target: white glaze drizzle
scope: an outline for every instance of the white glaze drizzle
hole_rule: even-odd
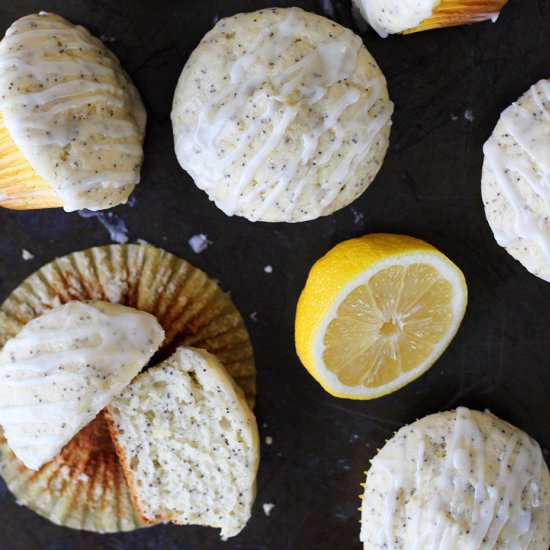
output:
[[[440,2],[440,0],[354,0],[362,16],[367,22],[381,37],[385,38],[389,34],[398,33],[416,27],[423,21],[431,17],[435,8]]]
[[[53,14],[26,16],[13,24],[0,44],[0,109],[10,136],[31,165],[63,201],[65,210],[71,211],[83,208],[98,210],[125,202],[134,185],[139,182],[139,171],[143,154],[141,145],[145,124],[145,113],[139,95],[113,55],[100,41],[90,35],[86,29],[73,25]]]
[[[359,11],[368,24],[383,38],[391,34],[399,33],[416,27],[421,23],[434,15],[434,11],[442,0],[353,0]],[[468,22],[470,23],[488,20],[495,22],[499,16],[499,12],[476,12],[468,11]]]
[[[424,508],[415,509],[416,516],[412,520],[412,545],[409,550],[447,550],[456,546],[460,540],[463,550],[492,550],[499,539],[505,543],[508,550],[526,550],[534,532],[531,509],[522,509],[522,498],[526,493],[533,508],[540,506],[538,494],[543,456],[538,444],[523,432],[510,436],[499,458],[498,472],[493,482],[487,481],[488,471],[486,441],[469,410],[463,407],[456,409],[456,419],[449,436],[445,438],[445,457],[442,461],[439,476],[426,482],[420,471],[424,466],[425,447],[423,434],[416,458],[416,470],[413,475],[407,465],[412,458],[406,454],[406,444],[399,445],[397,454],[393,459],[383,458],[379,455],[372,461],[389,477],[391,484],[385,494],[381,525],[377,534],[377,548],[394,548],[396,512],[399,500],[405,494],[428,494],[422,485],[428,482],[433,489],[431,499]],[[414,429],[414,425],[407,428],[411,433]]]
[[[0,352],[0,421],[9,445],[17,456],[29,468],[36,469],[55,456],[67,442],[109,402],[110,396],[122,390],[139,371],[162,342],[165,333],[152,315],[132,309],[103,302],[70,302],[29,322],[16,337],[8,341]]]
[[[281,171],[275,173],[270,180],[253,184],[257,169],[280,147],[287,132],[304,107],[313,105],[325,97],[331,84],[350,78],[356,69],[358,54],[363,41],[347,29],[336,37],[318,45],[313,51],[284,70],[271,80],[269,91],[257,92],[256,87],[268,79],[268,63],[286,52],[303,35],[306,23],[305,14],[301,9],[291,8],[282,22],[269,25],[262,29],[245,53],[229,65],[230,82],[200,107],[195,130],[183,129],[176,134],[176,152],[181,164],[192,173],[200,174],[198,184],[206,190],[219,185],[231,165],[261,139],[261,146],[248,158],[237,182],[222,203],[217,201],[218,206],[228,215],[234,215],[240,206],[261,201],[261,205],[249,218],[255,220],[260,219],[291,188],[293,193],[282,215],[287,222],[292,220],[295,205],[307,190],[306,183],[317,172],[334,158],[346,135],[357,130],[362,136],[338,164],[319,192],[319,197],[308,206],[311,211],[309,218],[320,216],[342,189],[342,183],[348,179],[368,153],[377,135],[389,122],[392,111],[391,104],[380,112],[376,118],[369,118],[369,111],[379,99],[385,85],[384,79],[373,79],[365,86],[370,92],[368,97],[356,87],[347,88],[322,124],[302,137],[302,150],[294,154]],[[264,112],[247,123],[246,131],[240,134],[238,145],[223,157],[219,157],[219,143],[239,131],[236,122],[245,112],[252,96],[256,102],[265,99],[266,106]],[[334,141],[317,163],[312,163],[320,138],[328,132],[334,133]],[[265,138],[257,138],[262,126],[283,110],[280,118]],[[348,108],[357,105],[356,117],[344,123],[340,118]],[[308,167],[306,175],[296,179],[299,169]]]
[[[486,160],[495,178],[497,185],[513,212],[514,222],[512,227],[495,232],[495,237],[500,246],[506,246],[518,238],[536,242],[546,257],[550,259],[550,231],[548,221],[550,214],[550,80],[541,80],[530,88],[520,101],[511,105],[501,114],[500,121],[521,152],[517,155],[517,150],[510,152],[499,143],[499,136],[495,132],[485,144],[483,149]],[[515,183],[518,174],[544,202],[547,214],[544,218],[534,212],[526,203]],[[521,104],[533,100],[538,109],[535,113]]]

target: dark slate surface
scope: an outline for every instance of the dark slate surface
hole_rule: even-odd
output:
[[[142,238],[189,260],[219,280],[223,288],[230,291],[247,322],[256,349],[259,396],[256,410],[262,438],[272,436],[272,446],[263,445],[256,503],[250,524],[240,536],[223,544],[214,529],[161,526],[129,534],[102,536],[56,527],[15,502],[0,482],[0,548],[23,550],[115,549],[250,550],[360,549],[358,495],[368,461],[395,429],[424,415],[462,405],[490,410],[528,432],[540,442],[548,460],[549,422],[550,285],[532,276],[496,244],[484,217],[480,193],[481,147],[497,121],[500,112],[539,79],[550,77],[550,0],[510,0],[498,22],[381,40],[372,32],[364,34],[365,42],[386,75],[396,108],[390,148],[381,172],[367,192],[351,206],[330,217],[298,225],[254,223],[224,216],[194,185],[175,160],[169,115],[174,87],[187,57],[216,18],[271,5],[265,0],[100,1],[96,0],[5,0],[0,3],[0,32],[21,16],[37,10],[54,11],[106,38],[142,93],[149,115],[142,181],[134,195],[135,205],[115,208],[109,221],[124,220],[131,243]],[[375,231],[400,232],[423,238],[440,248],[463,269],[470,288],[470,301],[465,320],[455,340],[430,372],[395,394],[370,402],[355,402],[329,397],[302,368],[294,352],[293,325],[296,301],[313,261],[341,240]],[[58,256],[91,246],[112,242],[100,220],[57,211],[19,212],[1,211],[0,216],[0,300],[36,268]],[[280,0],[277,5],[296,5],[331,17],[356,30],[348,1]],[[188,238],[202,232],[213,242],[200,256],[190,249]],[[262,503],[276,504],[269,518],[263,514]],[[23,262],[22,249],[30,250],[36,258]],[[266,265],[274,267],[271,275],[263,271]]]

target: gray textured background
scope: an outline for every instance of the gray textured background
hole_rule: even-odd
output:
[[[170,549],[276,550],[359,549],[358,496],[368,460],[396,428],[421,416],[460,405],[490,410],[533,435],[541,444],[548,461],[549,420],[550,285],[529,274],[495,243],[484,217],[480,194],[481,148],[503,109],[539,79],[550,77],[550,0],[510,0],[498,22],[381,40],[372,31],[364,35],[365,42],[386,75],[396,108],[390,148],[381,172],[369,190],[351,206],[330,217],[298,225],[254,223],[224,216],[180,168],[174,154],[169,116],[174,86],[187,57],[216,18],[271,5],[263,0],[135,0],[1,0],[0,5],[0,34],[18,17],[40,10],[54,11],[106,38],[141,91],[149,114],[142,182],[134,193],[135,205],[115,208],[108,223],[125,223],[130,243],[142,238],[188,260],[206,271],[230,292],[248,324],[256,351],[259,395],[256,410],[262,438],[273,436],[272,446],[263,445],[256,506],[248,528],[237,538],[221,544],[214,529],[161,526],[126,535],[100,536],[56,527],[15,502],[0,481],[0,549]],[[469,285],[470,302],[462,328],[445,354],[427,374],[395,394],[370,402],[341,401],[326,394],[301,366],[294,353],[293,326],[296,301],[312,263],[337,242],[373,231],[403,232],[430,241],[462,267]],[[0,301],[29,274],[56,256],[112,241],[100,220],[57,211],[15,212],[0,210]],[[356,30],[347,1],[277,1],[280,6],[295,4],[332,18]],[[206,233],[212,244],[201,255],[193,253],[187,240],[196,233]],[[277,504],[269,518],[263,514],[262,503]],[[34,253],[34,260],[22,260],[22,248]],[[266,265],[274,267],[271,274],[263,272]]]

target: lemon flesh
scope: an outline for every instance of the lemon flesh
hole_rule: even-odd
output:
[[[423,241],[404,236],[377,234],[341,243],[314,265],[299,301],[296,322],[296,345],[299,356],[306,367],[328,392],[336,396],[358,399],[369,399],[390,393],[421,375],[435,362],[453,338],[463,317],[467,299],[467,288],[462,273],[448,258]]]
[[[393,266],[383,270],[371,278],[367,284],[360,285],[347,296],[339,307],[335,318],[329,323],[323,340],[324,344],[323,359],[325,364],[343,384],[353,386],[360,384],[372,388],[387,384],[403,373],[409,372],[428,357],[443,335],[448,331],[453,316],[451,306],[452,288],[448,281],[441,278],[433,267],[426,264],[414,264],[407,267]]]

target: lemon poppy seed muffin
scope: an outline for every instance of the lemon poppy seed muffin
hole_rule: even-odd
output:
[[[62,207],[67,211],[82,209],[101,210],[126,202],[135,185],[139,182],[146,114],[138,92],[116,58],[101,41],[80,26],[74,25],[54,14],[42,12],[21,18],[11,25],[0,44],[0,206],[16,209]]]
[[[276,8],[237,15],[222,20],[205,36],[184,67],[175,93],[172,115],[176,152],[179,162],[195,181],[226,214],[243,216],[252,221],[299,222],[327,215],[349,204],[366,189],[380,169],[388,144],[393,106],[389,99],[385,79],[375,61],[363,45],[361,39],[349,30],[323,17],[295,8],[283,9]]]
[[[502,113],[493,133],[483,147],[485,157],[482,174],[481,189],[487,219],[498,244],[502,246],[530,272],[546,281],[550,281],[550,80],[541,80],[534,85],[522,96]]]
[[[547,550],[550,542],[550,477],[539,445],[525,433],[493,415],[460,407],[455,411],[433,414],[402,428],[388,441],[371,462],[362,499],[361,539],[366,550],[423,550],[428,548],[463,550]]]
[[[474,23],[489,20],[496,21],[502,8],[508,0],[353,0],[354,5],[361,15],[374,30],[382,37],[386,37],[390,34],[399,33],[407,34],[430,29]]]
[[[53,412],[43,393],[51,394],[48,388],[53,387],[55,395],[77,398],[71,424],[79,422],[78,408],[85,403],[78,401],[97,385],[110,385],[108,392],[116,392],[117,380],[126,375],[129,369],[120,367],[117,357],[140,354],[139,333],[134,331],[139,320],[150,320],[158,337],[164,331],[162,346],[151,360],[154,365],[179,347],[193,347],[207,350],[219,360],[244,393],[249,406],[253,408],[256,392],[256,380],[253,349],[243,319],[228,295],[206,274],[184,260],[150,245],[131,244],[96,247],[58,258],[42,267],[19,285],[0,307],[0,347],[5,346],[0,354],[0,368],[6,391],[1,398],[6,400],[0,408],[0,421],[10,416],[25,420],[11,405],[26,405],[11,402],[10,383],[19,386],[28,384],[31,380],[15,380],[10,354],[17,350],[16,358],[27,351],[35,357],[35,346],[29,347],[17,337],[28,325],[43,327],[41,319],[60,320],[57,310],[64,308],[79,309],[93,302],[115,312],[132,308],[134,321],[118,316],[117,327],[99,314],[90,320],[66,319],[66,327],[56,323],[55,340],[46,345],[58,359],[61,372],[49,372],[38,390],[24,386],[25,391],[36,393],[36,398],[44,400],[44,407],[33,408],[37,415],[47,416],[49,422],[66,422]],[[62,451],[36,471],[28,468],[14,455],[0,427],[0,475],[16,499],[53,523],[74,529],[105,533],[135,530],[145,525],[132,501],[129,488],[109,432],[106,414],[104,409],[64,447]],[[93,382],[90,386],[65,367],[65,360],[73,371],[82,360],[89,367],[105,366],[103,370],[116,369],[111,377],[91,369]],[[90,355],[97,336],[105,332],[101,350],[95,361]],[[80,356],[63,351],[74,343]],[[124,346],[125,335],[135,343]],[[28,367],[36,368],[35,361],[25,361]],[[46,331],[38,330],[42,341]],[[31,375],[19,372],[18,378]],[[151,337],[156,346],[159,338]]]

